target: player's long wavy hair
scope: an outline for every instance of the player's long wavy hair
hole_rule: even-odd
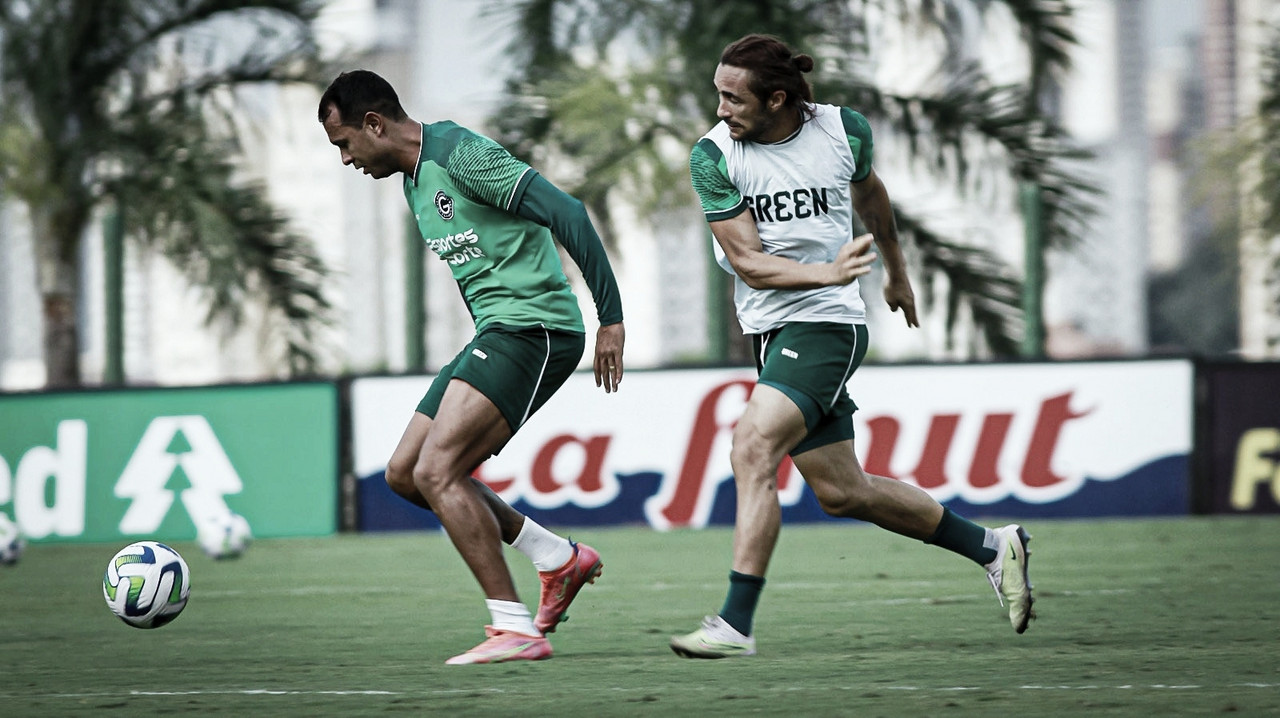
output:
[[[803,120],[811,119],[814,115],[812,88],[803,75],[814,68],[814,59],[807,54],[795,53],[784,43],[774,36],[759,34],[750,34],[728,45],[723,51],[719,60],[720,64],[746,69],[751,72],[749,88],[763,104],[772,93],[780,90],[786,93],[785,107],[790,107],[799,112]]]

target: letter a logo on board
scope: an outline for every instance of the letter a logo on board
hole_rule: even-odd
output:
[[[119,525],[121,534],[144,534],[156,531],[174,503],[174,491],[166,488],[172,476],[180,470],[191,485],[180,492],[182,503],[196,525],[228,511],[224,496],[241,492],[243,484],[208,422],[202,415],[155,417],[148,426],[114,488],[115,496],[132,500]]]

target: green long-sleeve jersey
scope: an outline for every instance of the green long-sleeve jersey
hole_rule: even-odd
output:
[[[616,281],[599,238],[581,202],[565,194],[494,141],[449,121],[423,124],[421,153],[414,173],[404,178],[404,193],[427,246],[449,265],[478,330],[493,322],[514,326],[540,326],[567,331],[584,332],[582,317],[554,245],[553,234],[581,270],[594,299],[601,326],[622,321],[622,309]]]

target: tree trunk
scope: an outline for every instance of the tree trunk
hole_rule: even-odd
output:
[[[78,259],[81,233],[89,210],[69,202],[58,208],[31,207],[39,291],[42,297],[43,347],[46,370],[46,388],[77,387],[81,385],[80,348],[77,315],[80,290]]]

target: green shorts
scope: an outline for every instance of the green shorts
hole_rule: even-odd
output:
[[[418,406],[417,411],[434,419],[446,389],[452,379],[459,379],[473,386],[498,408],[510,426],[513,434],[558,390],[575,370],[584,352],[585,334],[534,327],[513,327],[494,323],[485,327],[451,362],[441,369]]]
[[[769,385],[787,395],[802,412],[808,433],[789,454],[794,456],[825,445],[854,438],[852,415],[858,408],[848,394],[846,385],[864,358],[868,343],[867,326],[825,322],[796,322],[752,337],[758,374],[758,383]]]

